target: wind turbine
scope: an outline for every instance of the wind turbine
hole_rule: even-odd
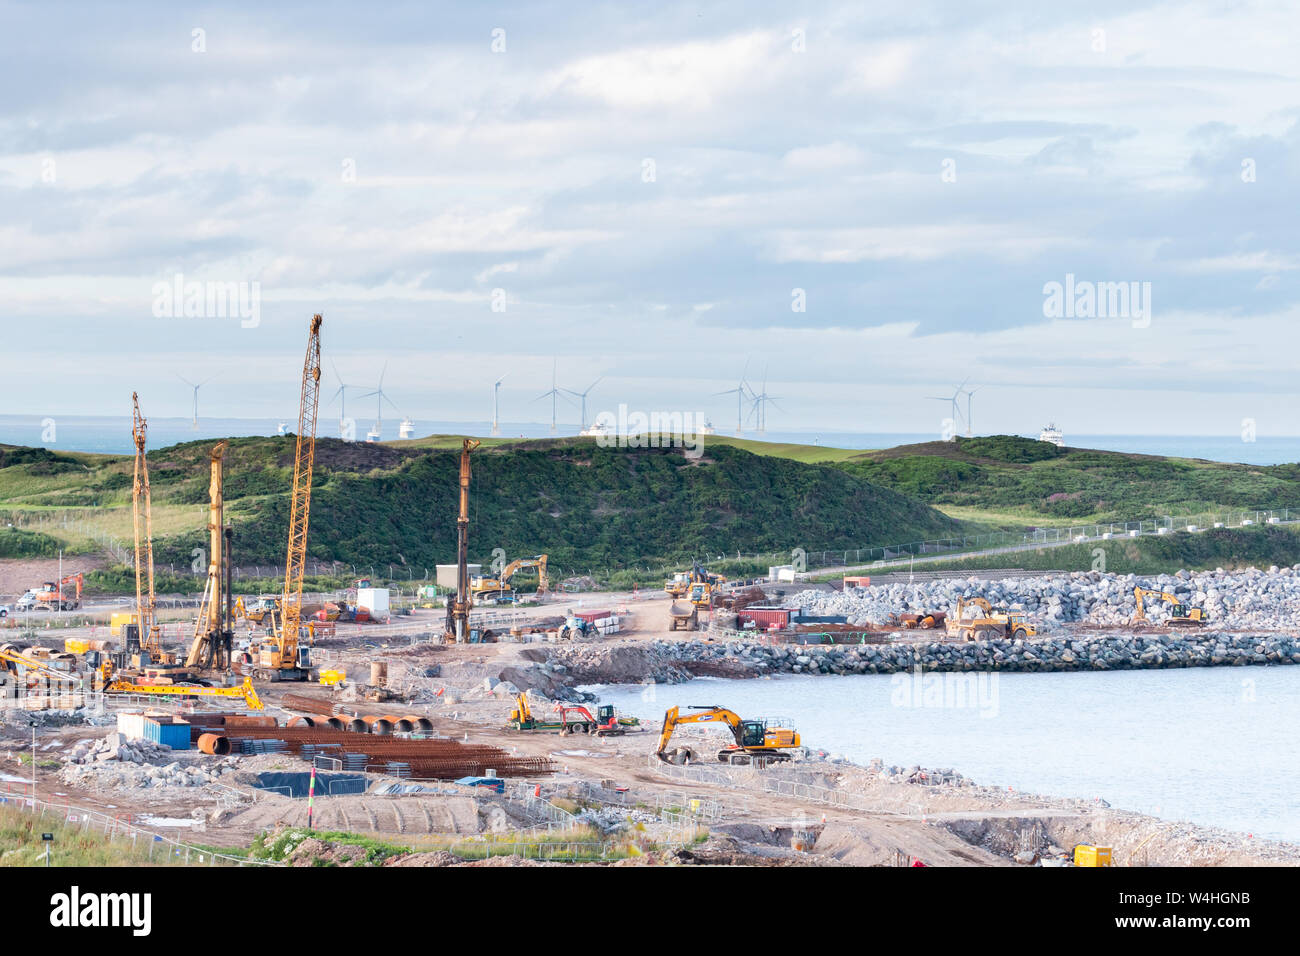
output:
[[[341,398],[341,403],[339,425],[339,434],[341,438],[346,438],[345,421],[346,423],[346,389],[358,387],[343,382],[337,370],[336,364],[331,360],[331,366],[339,383],[339,387],[329,401],[332,403],[335,398]]]
[[[493,415],[491,429],[491,436],[499,436],[500,432],[498,410],[499,388],[505,376],[505,373],[493,384]]]
[[[971,397],[976,392],[980,390],[983,386],[977,386],[972,389],[961,389],[965,393],[967,402],[966,421],[966,437],[973,437],[972,432]]]
[[[387,362],[384,363],[378,386],[375,390],[362,394],[361,398],[375,396],[377,400],[377,407],[375,424],[372,430],[367,433],[367,441],[379,441],[382,437],[382,402],[387,401],[396,411],[401,411],[383,392],[383,380],[386,373]]]
[[[748,363],[747,361],[739,383],[736,388],[713,393],[717,395],[737,394],[737,410],[738,414],[736,435],[740,438],[743,434],[743,424],[744,420],[743,409],[743,402],[747,397],[752,401],[754,396],[746,381]]]
[[[543,393],[532,401],[540,400],[547,397],[551,397],[552,401],[552,420],[550,432],[553,435],[557,433],[557,399],[561,394],[561,390],[556,387],[555,376],[555,363],[553,359],[552,388],[548,391]]]
[[[585,431],[587,427],[587,396],[599,382],[603,380],[603,375],[590,385],[585,391],[579,392],[566,388],[561,390],[581,398],[581,419],[582,417],[581,429]]]
[[[178,374],[178,378],[193,389],[193,410],[192,429],[197,431],[199,427],[198,420],[198,396],[200,387],[213,379],[209,378],[197,384],[191,382]]]
[[[765,370],[761,392],[753,393],[751,388],[752,402],[752,408],[751,413],[755,419],[757,435],[766,436],[766,409],[769,404],[776,405],[776,399],[781,396],[770,396],[766,391],[766,370]]]
[[[926,397],[930,400],[938,400],[950,403],[953,426],[954,430],[953,435],[954,439],[957,434],[957,424],[962,418],[958,398],[963,392],[967,379],[956,387],[952,395],[947,397],[935,396]]]

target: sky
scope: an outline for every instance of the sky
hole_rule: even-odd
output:
[[[819,3],[179,4],[144,2],[0,4],[0,415],[129,414],[132,390],[149,416],[188,416],[192,381],[204,381],[204,413],[222,417],[293,417],[309,317],[323,313],[324,415],[336,414],[339,382],[370,390],[382,374],[394,413],[438,421],[485,421],[498,377],[503,421],[548,421],[553,366],[559,387],[591,391],[587,409],[697,412],[734,431],[738,381],[770,394],[769,429],[943,433],[956,386],[971,387],[974,432],[1034,433],[1051,420],[1072,434],[1237,434],[1249,418],[1260,436],[1300,434],[1294,356],[1300,343],[1300,59],[1294,55],[1300,12],[1292,3],[965,2]],[[1052,282],[1085,296],[1052,310]],[[244,296],[244,311],[221,308],[225,289]],[[580,409],[565,396],[559,418],[577,422]]]

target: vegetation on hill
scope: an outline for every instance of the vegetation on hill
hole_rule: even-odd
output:
[[[1300,507],[1300,465],[1255,466],[1071,448],[1014,436],[994,436],[905,446],[861,455],[833,466],[856,476],[970,518],[980,513],[1018,518],[1025,523],[1048,523],[1140,520],[1217,511]]]
[[[607,568],[790,549],[859,547],[873,541],[933,537],[955,532],[959,524],[924,504],[833,467],[753,454],[726,444],[706,445],[702,458],[690,458],[677,449],[606,449],[589,440],[561,439],[544,442],[504,442],[474,451],[471,496],[471,556],[487,564],[498,547],[510,558],[546,552],[558,568]],[[318,443],[308,549],[312,560],[358,565],[395,563],[422,569],[455,559],[458,443],[380,445],[321,439]],[[226,516],[236,523],[236,564],[283,564],[294,439],[289,437],[231,439],[225,458]],[[209,455],[214,443],[205,440],[149,452],[157,563],[189,567],[193,549],[204,547]],[[74,466],[77,472],[36,481],[29,462],[0,470],[0,504],[11,509],[37,506],[91,509],[89,520],[101,520],[126,542],[130,536],[131,458],[122,456]]]

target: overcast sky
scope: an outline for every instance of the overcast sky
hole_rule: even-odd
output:
[[[553,358],[561,385],[580,390],[602,375],[588,408],[699,411],[734,430],[734,387],[742,372],[780,398],[769,428],[939,432],[948,407],[932,399],[970,378],[977,431],[1033,432],[1053,419],[1068,433],[1237,433],[1248,416],[1262,435],[1296,434],[1300,178],[1300,13],[1294,3],[763,3],[737,3],[361,4],[0,3],[0,322],[3,326],[0,414],[129,414],[132,389],[153,416],[189,414],[187,379],[216,378],[204,392],[208,416],[285,417],[293,412],[309,314],[323,312],[327,397],[342,379],[371,386],[387,361],[386,390],[416,420],[486,420],[500,374],[504,420],[546,420]],[[1075,281],[1150,283],[1149,316],[1046,317],[1044,286]],[[180,274],[188,282],[259,284],[258,318],[159,314],[158,288]]]

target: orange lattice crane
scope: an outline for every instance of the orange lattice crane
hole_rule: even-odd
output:
[[[274,641],[261,643],[256,661],[255,676],[272,681],[309,680],[311,675],[310,647],[299,643],[302,593],[306,559],[306,547],[310,507],[321,368],[320,335],[322,316],[316,313],[310,322],[309,337],[302,375],[292,495],[290,507],[288,541],[283,597],[278,618],[274,625]]]
[[[161,661],[164,655],[160,637],[160,629],[156,621],[156,602],[151,520],[151,500],[146,451],[147,422],[141,414],[137,393],[133,393],[133,440],[136,451],[134,465],[133,498],[134,554],[136,590],[136,627],[142,651],[153,661]]]

